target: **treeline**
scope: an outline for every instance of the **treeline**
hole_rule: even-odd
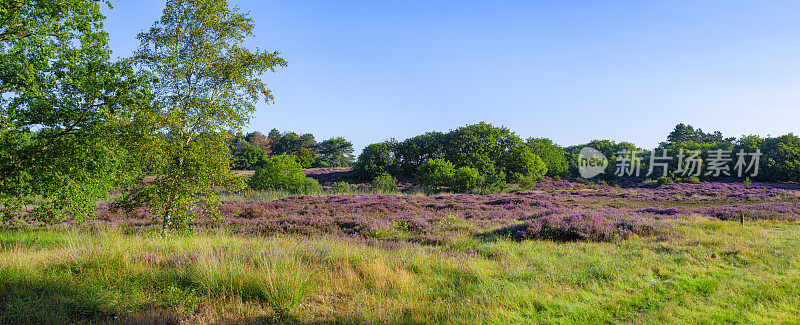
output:
[[[277,129],[273,129],[266,135],[257,131],[245,134],[238,134],[232,138],[230,146],[232,161],[232,168],[238,170],[255,170],[263,167],[267,159],[274,156],[285,155],[293,156],[303,168],[322,167],[347,167],[352,165],[354,160],[352,143],[341,137],[331,138],[318,143],[312,133],[299,134],[292,132],[280,133]]]
[[[364,179],[372,179],[387,174],[400,179],[416,179],[419,184],[435,187],[446,187],[454,190],[467,191],[478,189],[482,191],[492,191],[505,186],[507,182],[530,184],[543,179],[548,171],[548,162],[557,173],[561,169],[555,161],[545,162],[542,157],[548,158],[552,156],[547,151],[557,147],[544,145],[540,142],[532,141],[530,145],[508,129],[481,123],[462,127],[447,133],[431,132],[398,142],[393,140],[372,144],[366,147],[359,156],[354,168],[355,174]],[[565,155],[558,155],[563,160]]]
[[[391,140],[369,145],[364,149],[354,166],[355,174],[364,179],[373,179],[381,175],[389,175],[401,179],[413,180],[422,185],[446,188],[461,192],[503,187],[509,181],[527,187],[546,176],[556,178],[579,178],[579,152],[584,147],[591,147],[603,153],[608,159],[607,171],[597,177],[608,180],[631,176],[617,174],[617,166],[622,152],[638,152],[640,160],[636,162],[638,169],[642,171],[640,178],[661,178],[659,182],[686,181],[696,182],[713,176],[704,174],[687,176],[673,173],[686,165],[678,166],[677,159],[670,159],[665,172],[662,164],[651,172],[651,152],[676,156],[679,152],[700,151],[698,158],[701,164],[712,159],[709,155],[716,150],[726,151],[735,162],[737,152],[755,153],[758,149],[761,154],[755,179],[765,181],[800,182],[800,139],[791,133],[780,137],[743,136],[739,139],[732,137],[723,137],[722,132],[707,133],[690,125],[679,124],[655,150],[646,150],[628,142],[617,142],[610,140],[595,140],[585,144],[563,147],[546,138],[531,138],[524,140],[508,129],[481,122],[456,129],[449,132],[431,132],[401,141]],[[732,169],[729,176],[738,176]]]

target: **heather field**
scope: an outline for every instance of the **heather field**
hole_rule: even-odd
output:
[[[178,231],[166,238],[157,234],[158,222],[144,208],[128,214],[113,211],[113,202],[99,202],[97,220],[44,225],[18,220],[5,225],[10,231],[0,232],[0,283],[5,290],[0,295],[1,323],[260,323],[267,322],[338,323],[605,323],[614,322],[725,323],[800,322],[800,225],[800,185],[789,184],[725,182],[692,184],[678,183],[657,187],[639,183],[607,185],[570,181],[547,181],[525,191],[516,189],[491,195],[426,193],[403,187],[387,193],[371,191],[364,185],[354,186],[346,193],[327,188],[314,195],[297,196],[267,192],[227,193],[218,219],[198,219],[188,224],[192,231]],[[306,173],[337,182],[346,171],[333,169]]]

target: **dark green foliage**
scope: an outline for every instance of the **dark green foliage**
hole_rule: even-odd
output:
[[[454,175],[455,169],[454,165],[448,161],[440,158],[435,159],[429,159],[419,166],[417,180],[419,184],[431,187],[444,187],[450,184]]]
[[[505,189],[507,185],[506,180],[506,176],[504,172],[500,171],[495,173],[480,174],[478,185],[479,189],[482,194],[499,192]]]
[[[317,145],[317,150],[319,154],[318,163],[320,167],[347,167],[352,165],[354,160],[353,153],[353,144],[342,137],[338,137],[322,141],[322,142]]]
[[[481,180],[480,174],[476,169],[468,167],[462,167],[455,170],[453,177],[450,183],[450,187],[454,192],[465,193],[471,192],[473,190],[480,184]]]
[[[686,125],[680,122],[667,137],[667,143],[662,143],[662,147],[666,144],[674,144],[687,142],[702,143],[714,143],[725,142],[732,143],[736,138],[724,138],[721,132],[717,131],[710,133],[703,132],[702,129],[696,129],[690,125]]]
[[[37,197],[44,198],[44,204],[38,205],[35,214],[47,219],[67,217],[81,218],[94,214],[94,199],[105,196],[108,190],[133,177],[137,170],[126,145],[139,141],[137,124],[130,121],[133,112],[148,106],[150,79],[144,74],[135,73],[128,62],[109,62],[108,34],[103,30],[104,17],[100,12],[101,1],[84,0],[64,1],[40,0],[36,1],[1,1],[0,6],[0,130],[0,209],[9,212]],[[0,217],[9,215],[0,210]]]
[[[356,164],[356,172],[363,177],[373,177],[379,173],[387,172],[399,177],[408,178],[416,176],[419,167],[428,159],[443,159],[451,163],[455,168],[468,167],[476,169],[481,174],[492,180],[490,187],[495,188],[502,183],[527,178],[536,179],[548,171],[546,166],[540,158],[531,152],[527,145],[516,135],[508,129],[481,122],[477,124],[462,127],[447,133],[432,132],[408,139],[400,143],[385,143],[368,146]],[[500,175],[504,177],[500,183],[497,179]]]
[[[446,149],[448,145],[449,134],[445,134],[440,132],[429,132],[422,135],[407,139],[395,145],[394,151],[396,162],[396,171],[401,177],[410,178],[414,177],[418,167],[428,159],[444,158]]]
[[[302,145],[303,141],[297,133],[293,132],[289,132],[282,136],[277,142],[274,147],[273,152],[275,155],[288,154],[295,154],[299,153],[300,149],[303,148]]]
[[[495,127],[490,124],[482,122],[477,124],[462,127],[451,132],[448,136],[448,142],[445,148],[445,158],[460,167],[464,166],[475,168],[482,174],[488,174],[503,172],[507,175],[517,173],[526,175],[536,171],[533,163],[529,162],[530,152],[522,140],[508,129]],[[518,157],[519,153],[526,157]]]
[[[586,144],[573,146],[571,146],[565,149],[570,170],[570,174],[574,177],[579,177],[577,161],[578,154],[583,147],[590,147],[599,151],[608,158],[608,165],[605,172],[597,177],[608,179],[616,178],[615,171],[619,152],[626,150],[631,151],[635,150],[644,151],[644,149],[638,148],[633,144],[628,142],[617,142],[610,140],[594,140]],[[643,159],[641,169],[645,174],[647,170],[647,166],[644,157],[646,155],[640,155]]]
[[[529,138],[526,143],[533,153],[541,158],[547,168],[547,172],[546,175],[552,177],[569,177],[569,165],[566,157],[567,155],[563,148],[553,143],[552,140],[545,138]]]
[[[284,154],[272,157],[266,160],[263,167],[257,170],[250,181],[250,188],[258,190],[277,190],[295,193],[303,193],[309,185],[307,178],[304,173],[301,165],[294,156]]]
[[[539,156],[533,154],[527,146],[522,145],[520,146],[515,146],[502,153],[499,160],[499,164],[511,176],[507,179],[512,182],[522,183],[526,183],[526,186],[530,186],[534,182],[543,179],[542,175],[546,174],[547,170],[546,166]]]
[[[390,174],[395,163],[395,156],[393,150],[396,145],[396,141],[387,141],[368,145],[359,156],[357,161],[354,167],[354,171],[357,176],[363,179],[373,179],[379,175],[386,174]]]
[[[232,169],[239,170],[252,170],[256,169],[262,165],[266,159],[266,155],[264,151],[241,138],[237,138],[231,147],[232,152],[233,164]]]
[[[791,133],[780,137],[763,139],[758,146],[763,154],[761,158],[761,169],[757,178],[761,180],[772,181],[787,181],[800,182],[800,138]]]

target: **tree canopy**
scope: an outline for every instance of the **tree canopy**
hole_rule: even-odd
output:
[[[0,3],[0,122],[0,205],[7,213],[36,195],[46,199],[35,209],[36,215],[49,219],[70,216],[78,218],[93,214],[95,197],[104,197],[108,190],[127,178],[123,174],[126,169],[118,167],[126,163],[125,144],[136,139],[124,127],[129,126],[131,119],[148,101],[148,79],[146,75],[135,73],[128,61],[111,62],[107,34],[103,29],[103,16],[100,12],[101,1],[79,0],[57,1],[50,0],[18,1],[11,0]]]
[[[138,66],[156,76],[159,81],[154,85],[155,111],[148,116],[150,124],[167,136],[152,138],[141,151],[156,177],[151,181],[142,181],[128,192],[127,206],[145,206],[162,216],[164,231],[171,227],[174,220],[182,220],[193,215],[195,206],[201,207],[203,213],[212,214],[216,211],[216,194],[212,186],[235,187],[239,184],[230,170],[230,152],[227,145],[232,131],[238,131],[249,119],[258,100],[270,103],[274,98],[261,79],[262,74],[287,65],[278,53],[244,48],[244,41],[253,35],[253,21],[223,0],[168,0],[161,18],[146,32],[139,34],[140,46],[134,57]]]

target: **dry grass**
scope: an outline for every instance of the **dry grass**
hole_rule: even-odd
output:
[[[373,323],[606,323],[610,322],[731,323],[800,322],[800,226],[791,223],[761,222],[745,224],[691,219],[679,229],[683,236],[675,240],[633,239],[615,243],[577,243],[482,241],[466,236],[445,246],[390,248],[336,238],[246,237],[212,233],[164,238],[142,234],[123,234],[116,230],[57,232],[2,232],[0,240],[0,323],[117,323],[220,323],[302,322]]]

